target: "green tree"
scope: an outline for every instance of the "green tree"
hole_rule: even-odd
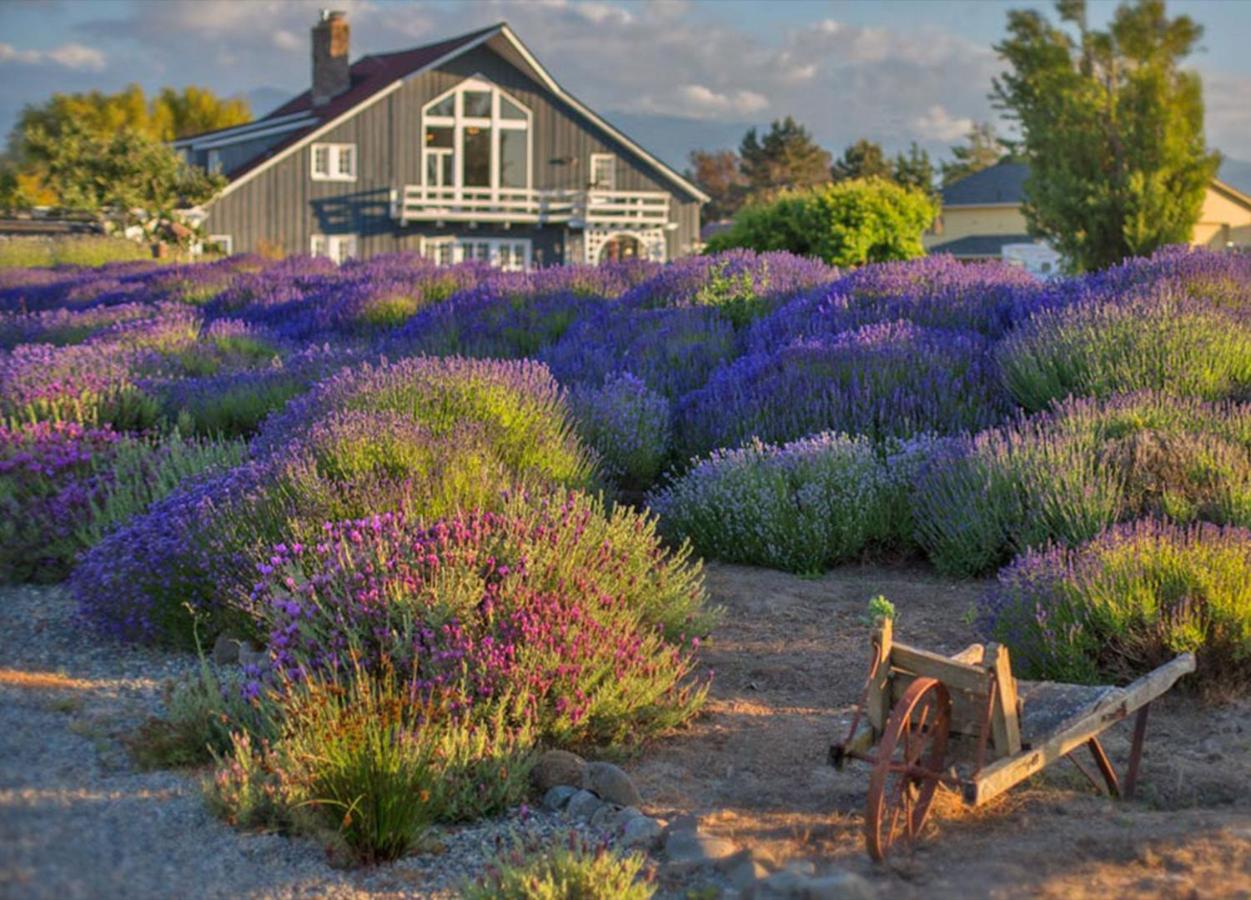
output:
[[[730,150],[713,151],[694,150],[689,153],[689,166],[687,176],[696,182],[712,199],[704,206],[704,218],[708,221],[718,221],[732,217],[741,206],[747,193],[748,183],[742,172],[738,155]]]
[[[45,103],[24,107],[10,136],[0,179],[4,187],[3,201],[7,206],[65,205],[61,184],[50,176],[46,166],[49,145],[65,133],[80,141],[84,134],[106,139],[125,131],[159,142],[248,122],[252,118],[246,100],[223,100],[207,89],[190,86],[180,91],[167,87],[149,101],[140,85],[131,85],[115,94],[98,92],[53,94]]]
[[[995,165],[1004,155],[1005,149],[996,136],[992,125],[988,122],[976,123],[966,136],[965,144],[951,147],[952,160],[940,163],[942,185],[945,187],[964,177]]]
[[[937,203],[928,192],[876,178],[848,180],[800,190],[785,191],[771,200],[751,204],[742,209],[729,230],[710,239],[706,252],[715,252],[733,247],[747,247],[758,251],[783,250],[802,255],[816,256],[843,268],[867,263],[908,259],[925,255],[921,237],[938,213]]]
[[[768,133],[761,138],[754,127],[743,138],[739,149],[740,167],[750,192],[757,197],[768,197],[783,189],[808,187],[829,181],[830,153],[816,144],[808,131],[788,115],[784,120],[774,120]]]
[[[875,178],[893,179],[894,171],[890,162],[885,155],[880,145],[867,139],[860,139],[846,148],[843,154],[831,167],[831,175],[834,182],[862,178]]]
[[[1198,74],[1179,68],[1203,32],[1190,17],[1168,18],[1163,0],[1139,0],[1119,5],[1106,32],[1087,27],[1085,0],[1060,0],[1057,6],[1062,25],[1054,26],[1036,11],[1012,11],[1008,18],[1008,38],[996,47],[1011,69],[995,81],[994,97],[1019,124],[1022,137],[1016,148],[1030,167],[1023,210],[1031,233],[1051,241],[1075,271],[1108,267],[1129,255],[1147,254],[1164,244],[1188,242],[1198,218],[1205,191],[1219,164],[1219,155],[1208,151],[1204,137],[1202,87]]]
[[[178,211],[203,203],[225,184],[224,179],[187,164],[165,144],[132,128],[123,128],[108,137],[71,122],[54,134],[36,126],[27,133],[28,151],[42,166],[50,184],[57,185],[60,204],[67,209],[93,214],[108,225],[120,228],[138,224],[157,236],[187,231],[178,224]]]
[[[893,180],[906,187],[916,188],[931,194],[935,192],[935,168],[929,154],[915,142],[912,142],[907,153],[897,153],[893,163]]]

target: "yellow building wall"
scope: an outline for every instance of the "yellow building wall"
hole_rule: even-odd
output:
[[[1207,192],[1199,219],[1192,238],[1192,244],[1220,248],[1229,243],[1239,246],[1251,246],[1251,210],[1241,203],[1235,201],[1219,190],[1210,188]]]
[[[1026,234],[1027,226],[1019,208],[1006,206],[961,206],[946,208],[941,213],[941,226],[924,233],[923,242],[927,249],[935,245],[972,235],[999,235]],[[1208,188],[1191,244],[1220,248],[1229,243],[1239,246],[1251,246],[1251,209],[1215,188]]]
[[[928,247],[972,235],[1006,235],[1027,233],[1026,223],[1018,207],[1006,206],[963,206],[944,209],[941,215],[941,228],[933,228],[923,236],[923,244]]]

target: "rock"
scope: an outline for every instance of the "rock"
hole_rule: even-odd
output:
[[[241,666],[254,666],[263,667],[267,666],[269,658],[267,648],[255,649],[249,644],[245,642],[241,642],[238,646],[238,661]]]
[[[577,793],[579,789],[566,785],[556,785],[549,789],[545,794],[542,801],[545,808],[557,812],[565,808],[571,798]]]
[[[877,893],[865,878],[850,872],[840,872],[817,878],[808,879],[804,885],[804,900],[875,900]]]
[[[619,767],[611,763],[603,762],[592,762],[586,766],[584,786],[590,789],[603,799],[621,806],[636,806],[642,803],[641,796],[629,775]]]
[[[603,805],[602,801],[594,794],[586,790],[578,790],[569,800],[565,809],[566,814],[571,818],[581,820],[589,820]]]
[[[730,887],[740,892],[745,892],[769,874],[767,869],[753,857],[751,850],[745,849],[725,862],[722,867]]]
[[[744,891],[744,896],[753,900],[794,900],[803,896],[802,892],[806,877],[790,870],[782,870],[771,875]]]
[[[646,850],[651,850],[657,845],[664,829],[656,819],[641,815],[629,819],[623,824],[621,834],[618,842],[623,848],[631,850],[637,849]]]
[[[578,789],[584,788],[584,776],[586,764],[582,758],[573,753],[561,750],[551,750],[542,754],[532,770],[531,777],[533,784],[539,791],[544,793],[556,786],[568,786]]]
[[[785,865],[784,871],[790,872],[803,877],[814,877],[816,872],[816,867],[814,863],[808,860],[795,860]]]
[[[664,852],[669,864],[664,868],[671,874],[709,866],[718,866],[739,852],[739,848],[733,841],[697,831],[671,831],[665,837]]]
[[[666,830],[670,833],[682,831],[688,831],[692,832],[697,830],[699,823],[698,818],[692,814],[686,813],[673,816]]]
[[[229,665],[237,663],[239,659],[240,646],[238,641],[222,633],[217,637],[212,650],[212,657],[215,664],[222,665]]]
[[[614,819],[614,824],[618,830],[623,827],[631,819],[643,816],[643,813],[636,807],[629,806],[617,810]]]
[[[590,818],[589,823],[592,827],[601,831],[610,832],[615,831],[616,817],[619,810],[613,805],[609,803],[602,803],[599,809],[594,812]]]

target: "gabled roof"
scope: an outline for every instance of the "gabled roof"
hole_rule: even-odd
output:
[[[997,258],[1002,256],[1003,247],[1010,244],[1027,243],[1035,243],[1036,239],[1026,234],[1010,234],[1006,235],[970,235],[930,247],[928,254],[947,254],[960,258]]]
[[[942,192],[942,207],[993,205],[1020,205],[1024,198],[1024,183],[1029,173],[1029,165],[1022,163],[1001,162],[967,176],[944,188]]]
[[[279,129],[298,123],[274,145],[226,174],[229,182],[223,193],[228,193],[241,183],[338,124],[367,105],[380,99],[401,86],[404,80],[449,61],[489,41],[500,55],[542,84],[566,103],[647,163],[663,177],[703,203],[711,199],[694,184],[645,150],[561,88],[504,22],[495,25],[432,44],[397,52],[368,55],[350,65],[350,89],[320,107],[312,104],[311,90],[303,92],[254,123],[181,140],[178,144],[196,143],[211,135],[214,140],[227,139],[236,133],[243,140],[246,128],[254,131],[269,122]]]

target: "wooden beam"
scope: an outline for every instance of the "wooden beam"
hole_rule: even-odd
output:
[[[965,785],[964,798],[967,803],[978,805],[989,801],[1100,734],[1109,727],[1152,701],[1170,689],[1180,677],[1194,671],[1195,659],[1193,653],[1183,653],[1170,662],[1145,675],[1126,687],[1115,691],[1101,701],[1087,714],[1067,728],[1041,740],[1031,750],[998,760],[987,766]]]
[[[1019,714],[1019,703],[1015,679],[1012,675],[1008,648],[997,643],[987,645],[984,661],[986,668],[993,673],[997,683],[997,689],[991,716],[992,735],[997,758],[1011,756],[1020,752],[1022,748]]]
[[[982,664],[985,652],[984,646],[978,642],[970,645],[963,650],[951,657],[952,661],[967,664],[973,666],[979,666]]]
[[[869,683],[866,699],[866,715],[871,725],[878,735],[882,732],[888,719],[892,702],[890,686],[892,641],[892,621],[888,618],[882,621],[874,638],[877,655],[877,667],[874,677]]]
[[[890,662],[893,666],[918,675],[938,679],[948,687],[984,695],[988,692],[989,680],[988,673],[980,667],[956,661],[942,655],[896,643],[891,650]]]

